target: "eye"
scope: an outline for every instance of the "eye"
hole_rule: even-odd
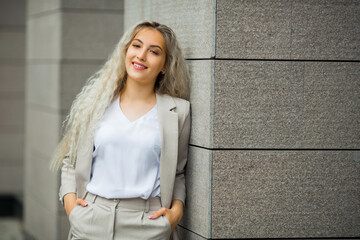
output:
[[[159,53],[153,50],[150,50],[150,52],[156,55],[159,55]]]
[[[140,48],[140,45],[136,44],[131,45],[136,48]]]

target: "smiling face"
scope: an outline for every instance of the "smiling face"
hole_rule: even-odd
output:
[[[135,81],[142,84],[152,84],[154,87],[157,76],[160,72],[164,70],[166,55],[166,46],[165,39],[159,31],[149,28],[144,28],[136,34],[129,47],[127,51],[125,56],[127,76],[127,81]]]

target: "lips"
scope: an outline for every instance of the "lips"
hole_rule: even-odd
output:
[[[137,70],[144,70],[148,68],[144,65],[138,62],[134,61],[132,63],[133,67]]]

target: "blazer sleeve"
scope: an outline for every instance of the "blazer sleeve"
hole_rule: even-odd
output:
[[[67,154],[64,158],[63,163],[61,170],[61,184],[59,194],[59,199],[62,204],[64,204],[63,200],[64,196],[68,193],[76,193],[76,189],[75,170],[75,165],[70,163],[69,157]]]
[[[185,182],[184,169],[187,162],[188,156],[188,149],[190,133],[191,125],[190,103],[186,101],[186,108],[184,112],[185,117],[182,126],[179,137],[178,146],[178,160],[177,164],[176,175],[174,185],[174,189],[172,198],[173,200],[177,199],[182,201],[185,206],[186,191],[185,186]]]

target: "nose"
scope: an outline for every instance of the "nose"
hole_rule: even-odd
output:
[[[139,49],[138,53],[137,54],[137,58],[142,61],[145,62],[146,62],[146,53],[147,53],[146,49],[142,48],[144,49]]]

